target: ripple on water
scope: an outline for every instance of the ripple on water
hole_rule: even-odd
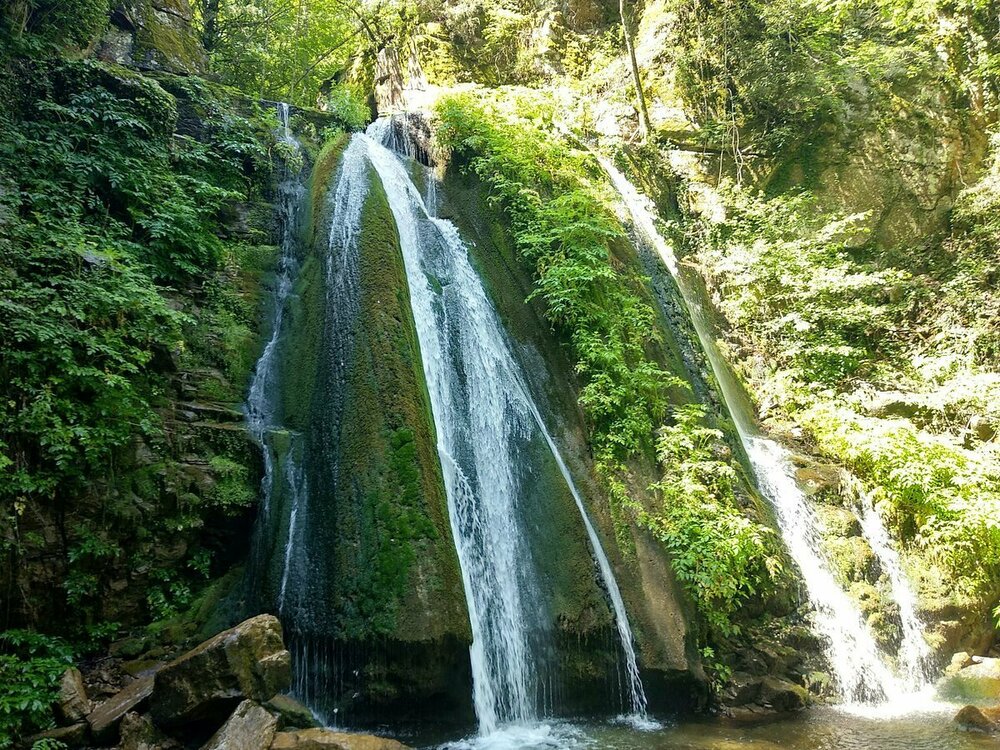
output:
[[[962,731],[950,720],[956,707],[936,703],[922,713],[879,717],[848,713],[844,708],[817,708],[794,717],[753,725],[743,725],[730,722],[692,722],[656,727],[644,723],[639,729],[622,717],[608,724],[572,724],[565,722],[545,722],[533,725],[508,727],[485,737],[474,736],[439,745],[438,750],[982,750],[998,750],[996,738]]]

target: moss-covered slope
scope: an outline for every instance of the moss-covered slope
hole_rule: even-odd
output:
[[[294,645],[302,650],[304,679],[317,691],[315,706],[361,722],[375,722],[387,710],[404,722],[432,706],[464,722],[471,718],[471,682],[468,663],[469,628],[459,567],[453,544],[432,419],[395,225],[382,186],[371,172],[355,252],[339,255],[330,248],[333,197],[346,138],[323,151],[314,170],[308,252],[302,261],[288,315],[281,353],[280,389],[285,430],[271,436],[282,466],[276,473],[301,471],[292,561],[285,554],[293,503],[286,486],[272,498],[272,528],[266,539],[264,600],[280,601],[282,590],[294,591],[282,613]],[[341,274],[351,282],[333,290]],[[348,267],[330,267],[344,257]],[[286,567],[296,579],[283,580]]]

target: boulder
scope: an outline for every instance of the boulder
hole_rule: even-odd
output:
[[[149,717],[131,711],[123,717],[120,726],[120,750],[182,750],[182,746],[174,740],[165,736],[156,729]]]
[[[966,730],[993,733],[1000,731],[1000,706],[993,708],[981,708],[970,704],[961,709],[953,720]]]
[[[216,727],[223,722],[244,699],[262,703],[289,687],[291,682],[291,656],[284,647],[280,622],[272,615],[260,615],[220,633],[162,668],[155,676],[155,686],[150,705],[152,717],[157,724],[167,727],[214,722]]]
[[[247,699],[241,703],[226,722],[203,747],[202,750],[266,750],[270,747],[277,728],[278,719],[261,705]]]
[[[270,750],[410,750],[407,746],[397,741],[368,735],[342,733],[326,729],[315,728],[294,732],[280,732],[275,735]]]
[[[768,676],[761,680],[759,703],[779,712],[800,710],[805,707],[809,700],[808,691],[798,685],[776,677]]]
[[[143,704],[152,695],[154,676],[148,675],[133,682],[124,689],[99,705],[87,716],[87,722],[94,739],[101,742],[113,740],[122,719],[126,714]]]
[[[83,681],[81,673],[75,668],[68,668],[60,678],[58,697],[53,708],[57,722],[62,726],[70,726],[84,721],[92,709]]]
[[[1000,659],[984,657],[972,657],[973,663],[946,677],[941,687],[942,695],[954,700],[973,701],[988,699],[1000,699]]]
[[[285,730],[317,728],[321,726],[309,708],[291,697],[279,694],[267,701],[264,706],[278,717],[279,729]]]

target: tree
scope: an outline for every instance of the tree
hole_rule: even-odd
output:
[[[636,91],[636,100],[639,119],[639,130],[640,138],[644,140],[650,131],[651,127],[635,51],[634,34],[629,13],[627,7],[627,0],[619,0],[619,13],[633,80]]]

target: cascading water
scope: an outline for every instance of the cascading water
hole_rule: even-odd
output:
[[[275,540],[265,538],[270,522],[273,498],[281,478],[277,475],[278,461],[271,434],[280,428],[277,422],[278,350],[283,330],[286,309],[299,268],[297,253],[301,208],[306,191],[301,174],[285,164],[278,188],[278,207],[280,250],[270,321],[271,332],[253,373],[246,403],[247,422],[250,433],[261,447],[265,469],[262,484],[262,502],[253,547],[255,560],[249,565],[251,597],[259,600],[262,582],[256,579],[264,567],[262,559]],[[286,103],[277,103],[279,126],[277,137],[294,153],[301,153],[301,146],[290,130],[290,106]],[[299,473],[293,460],[289,460],[285,474],[293,490],[299,485]]]
[[[609,563],[568,470],[530,394],[497,315],[471,263],[466,248],[454,224],[431,216],[402,159],[385,144],[400,146],[391,119],[381,119],[351,143],[365,143],[369,160],[381,179],[398,228],[425,373],[430,394],[455,541],[461,565],[473,634],[471,653],[474,683],[474,702],[482,734],[490,734],[501,727],[535,721],[539,716],[534,625],[536,584],[524,571],[531,553],[519,522],[516,446],[537,432],[544,439],[578,506],[604,584],[611,600],[628,676],[630,709],[639,716],[645,712],[645,701],[624,605]]]
[[[860,497],[860,519],[863,537],[868,541],[889,581],[893,600],[898,605],[901,630],[901,641],[897,656],[897,667],[909,691],[916,692],[923,690],[930,682],[931,651],[923,635],[924,626],[916,612],[916,599],[903,571],[898,552],[894,547],[879,513],[869,493],[859,489],[854,493]]]
[[[846,702],[856,704],[882,704],[926,686],[926,676],[911,665],[918,663],[925,647],[912,604],[912,596],[878,515],[866,513],[867,535],[890,575],[893,593],[903,615],[904,639],[898,658],[906,677],[897,677],[889,667],[855,604],[837,583],[822,553],[817,519],[795,479],[789,453],[781,445],[759,434],[736,379],[718,349],[696,291],[680,271],[673,249],[656,227],[655,208],[608,159],[596,154],[627,208],[640,239],[658,254],[674,278],[701,345],[714,374],[760,488],[774,508],[784,542],[800,570],[815,612],[817,628],[826,640],[830,664]]]
[[[329,512],[316,492],[332,493],[337,480],[336,449],[339,416],[343,411],[345,368],[351,356],[350,322],[357,313],[357,234],[369,183],[361,144],[348,145],[329,197],[331,221],[323,264],[323,351],[320,363],[323,393],[314,418],[301,431],[289,430],[283,423],[283,383],[280,375],[289,315],[300,270],[300,224],[306,190],[301,176],[288,168],[278,187],[281,251],[274,294],[270,336],[254,371],[246,407],[250,431],[263,449],[265,475],[262,484],[262,504],[256,528],[250,572],[250,597],[255,610],[276,608],[286,626],[290,649],[295,650],[293,692],[310,704],[325,688],[326,668],[319,664],[329,655],[313,653],[313,636],[322,636],[329,623],[325,606],[330,584],[327,567],[319,563],[324,550],[311,536],[323,531],[316,519]],[[288,105],[278,105],[281,128],[277,136],[294,152],[302,151],[290,130]]]

